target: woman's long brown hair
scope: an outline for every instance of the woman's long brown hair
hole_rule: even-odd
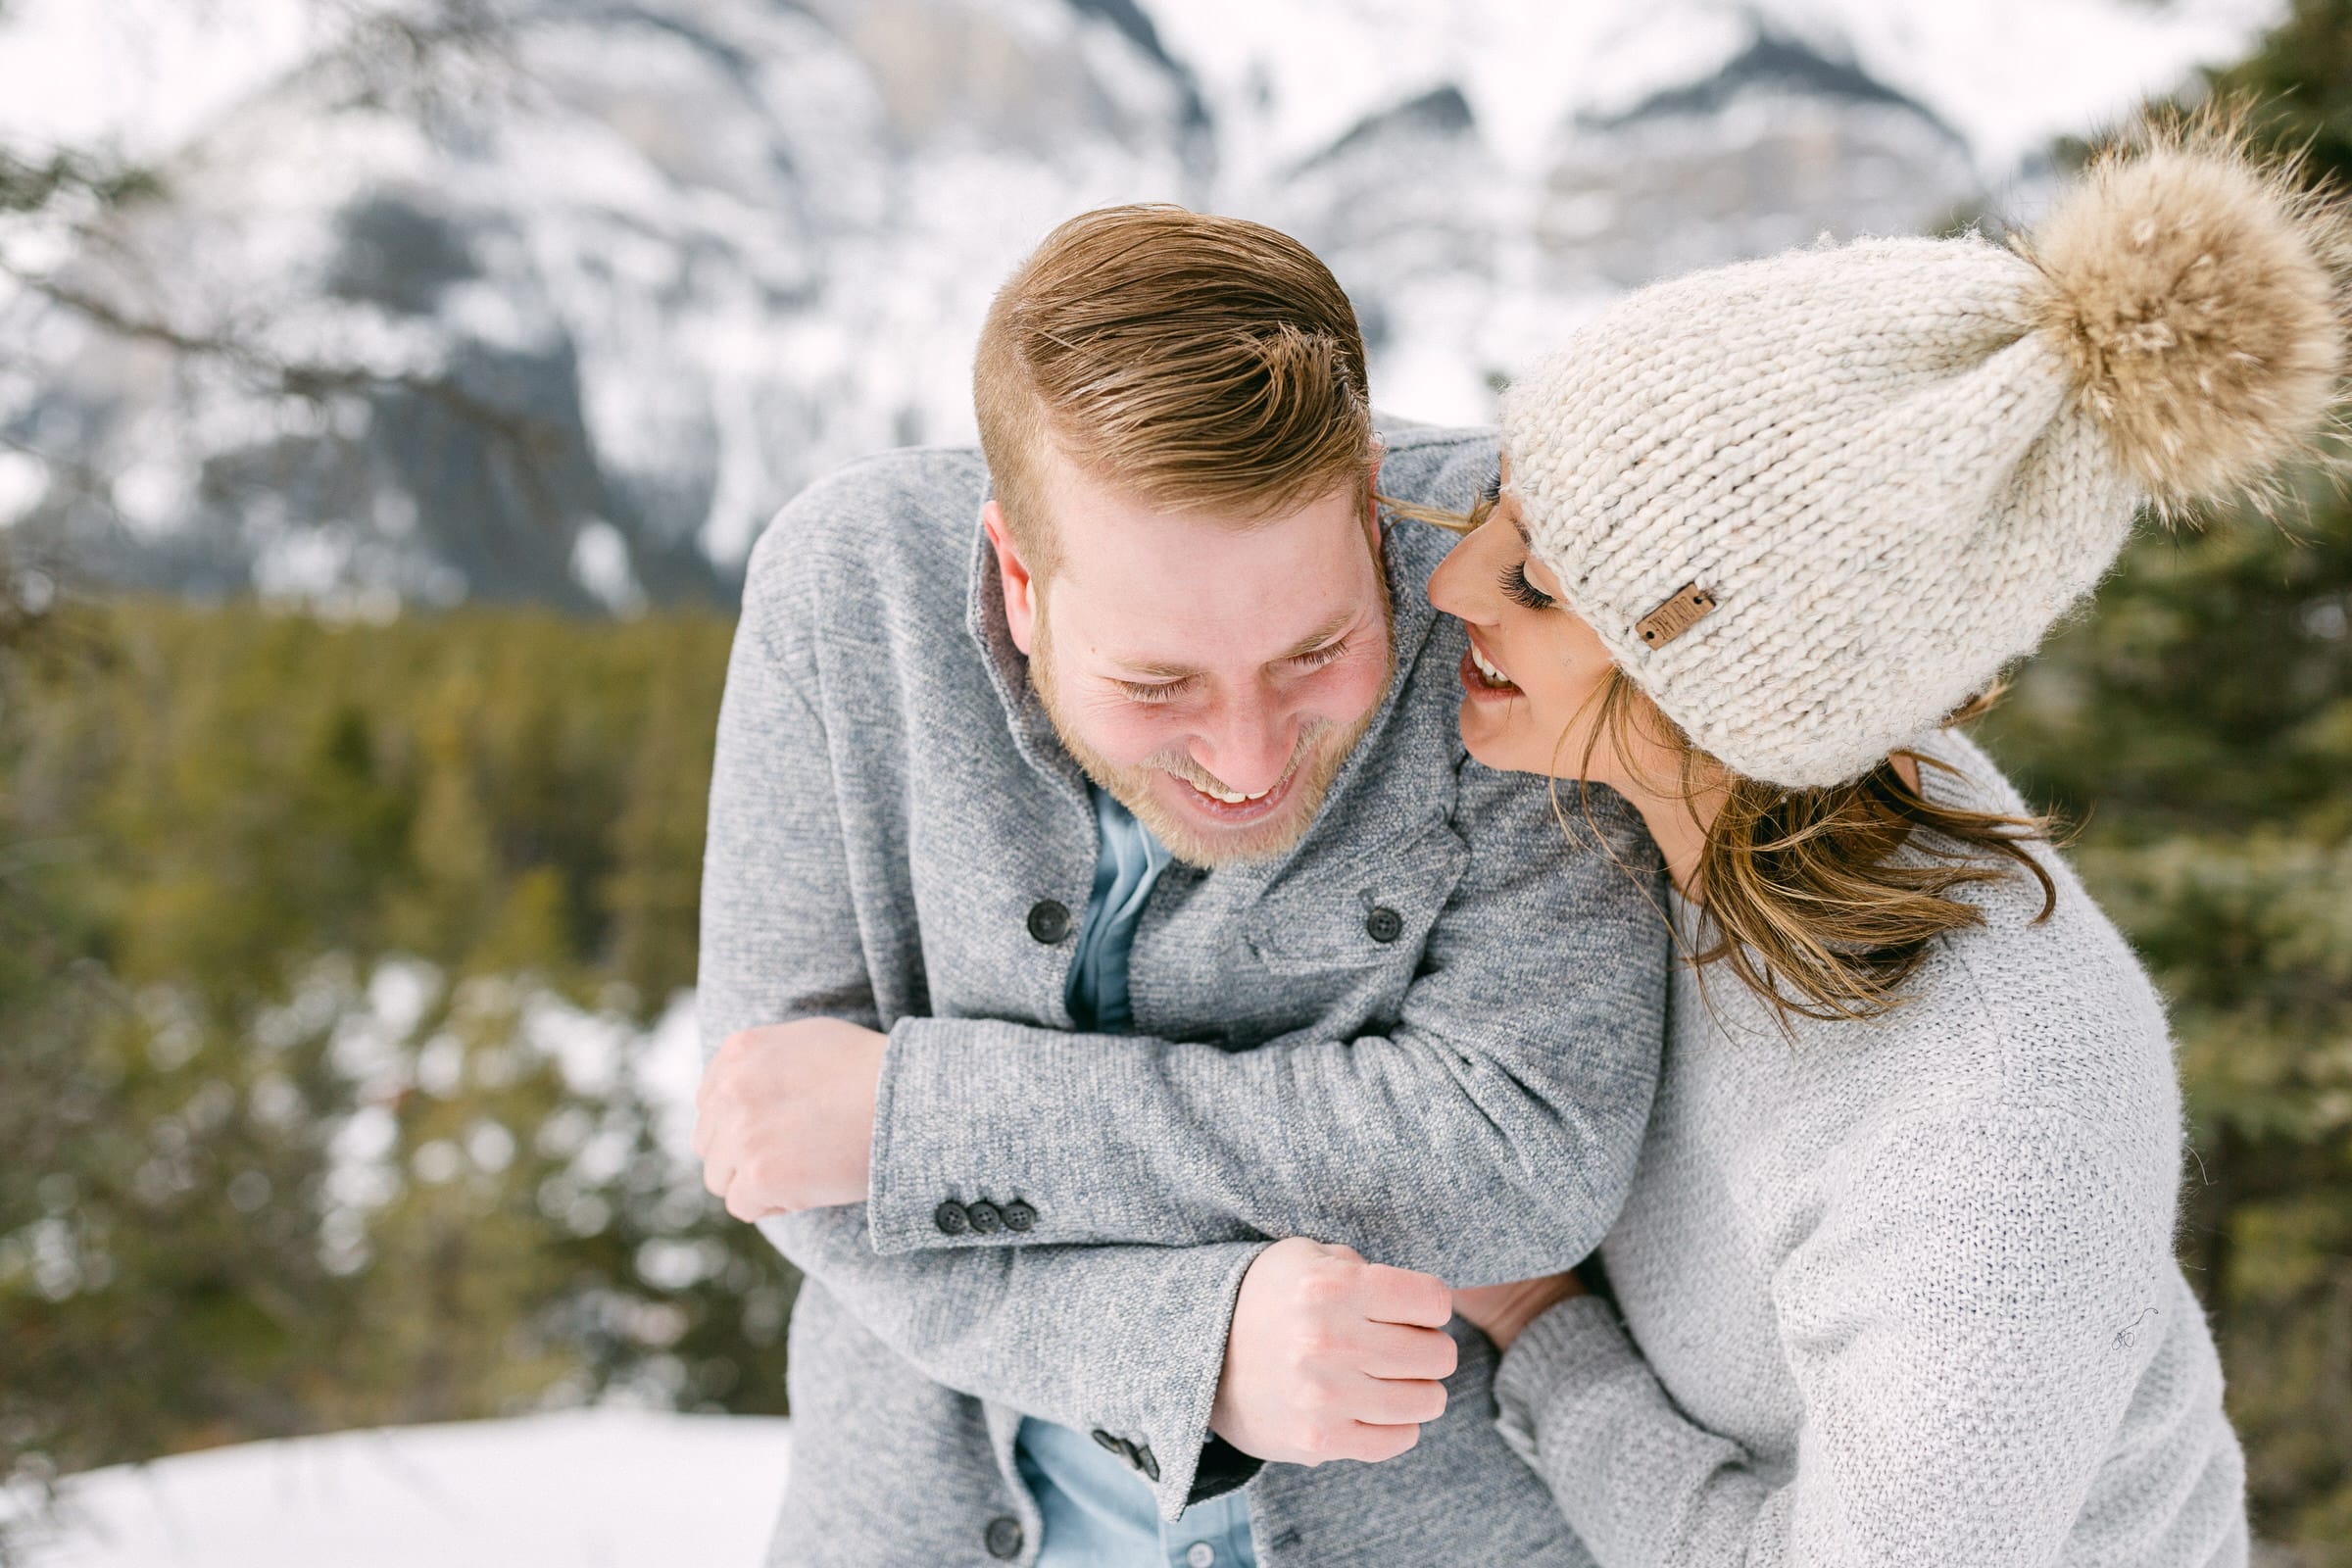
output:
[[[1787,1017],[1846,1020],[1880,1017],[1902,1004],[1903,990],[1938,936],[1984,922],[1979,907],[1953,896],[1961,888],[2022,874],[2039,883],[2044,920],[2056,906],[2056,883],[2027,847],[2052,836],[2048,817],[1981,811],[1938,802],[1904,778],[1894,759],[1952,773],[1950,765],[1919,752],[1897,752],[1855,782],[1797,790],[1739,776],[1702,752],[1617,668],[1605,676],[1580,774],[1589,778],[1592,754],[1605,742],[1630,772],[1641,768],[1639,740],[1679,760],[1677,779],[1647,785],[1694,807],[1702,799],[1714,807],[1691,882],[1707,917],[1708,942],[1688,957],[1698,968],[1720,963]],[[1998,692],[1974,700],[1945,722],[1959,723],[1989,709]]]

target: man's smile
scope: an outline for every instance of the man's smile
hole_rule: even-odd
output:
[[[1193,812],[1222,827],[1245,827],[1270,818],[1287,801],[1299,770],[1297,760],[1278,782],[1255,794],[1209,788],[1191,778],[1172,773],[1167,774],[1181,786],[1175,793]]]

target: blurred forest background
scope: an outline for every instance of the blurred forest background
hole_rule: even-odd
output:
[[[683,1408],[780,1411],[790,1271],[702,1194],[679,1118],[698,1067],[690,1013],[703,811],[735,571],[760,513],[838,456],[958,430],[961,340],[844,414],[829,382],[739,382],[740,406],[650,431],[702,453],[688,481],[614,457],[596,377],[581,343],[494,320],[459,346],[383,344],[433,312],[476,323],[499,241],[432,212],[428,184],[338,208],[340,298],[375,314],[288,336],[282,310],[208,311],[154,260],[205,230],[183,204],[220,171],[106,147],[0,145],[0,1479],[24,1481],[256,1437],[623,1399]],[[2352,1565],[2352,504],[2314,480],[2308,514],[2284,529],[2250,514],[2142,537],[1982,730],[2030,794],[2082,825],[2073,854],[2171,996],[2193,1126],[2180,1254],[2218,1328],[2265,1549],[2280,1564]],[[1269,174],[1210,141],[1231,107],[1208,67],[1177,68],[1146,10],[1104,0],[1070,34],[1128,105],[1080,102],[1204,204],[1226,192],[1327,251],[1363,306],[1391,407],[1475,418],[1490,380],[1613,286],[1841,226],[1932,225],[2016,200],[2083,148],[2058,141],[2004,191],[1972,174],[1965,117],[1900,66],[1763,26],[1638,104],[1577,108],[1574,138],[1613,147],[1614,186],[1572,161],[1544,165],[1531,257],[1457,299],[1458,223],[1412,193],[1477,182],[1475,95],[1423,93]],[[415,7],[331,6],[333,42],[294,71],[299,108],[381,117],[429,146],[466,145],[482,103],[547,88],[499,9],[446,0]],[[2183,89],[2253,96],[2264,134],[2352,189],[2352,0],[2303,0]],[[1127,164],[1031,193],[971,290],[902,306],[960,320],[1040,222],[1136,177]],[[822,317],[825,301],[771,279],[728,297]],[[1412,378],[1482,332],[1436,395],[1416,409]],[[743,470],[730,418],[792,449]],[[1156,88],[1118,75],[1154,52],[1171,70]],[[763,339],[734,356],[808,355],[808,342]],[[1918,210],[1890,217],[1889,169]],[[182,466],[132,484],[160,449]]]

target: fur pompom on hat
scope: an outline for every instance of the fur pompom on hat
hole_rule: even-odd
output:
[[[2143,135],[2089,167],[2037,228],[2010,250],[1978,238],[1875,240],[1786,255],[1657,283],[1616,303],[1505,393],[1502,436],[1532,548],[1627,674],[1702,749],[1741,775],[1796,789],[1849,783],[1984,690],[2109,568],[2143,504],[2165,513],[2265,489],[2286,462],[2315,451],[2334,414],[2346,359],[2345,228],[2339,211],[2212,125]]]

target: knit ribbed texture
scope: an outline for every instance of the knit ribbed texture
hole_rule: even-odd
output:
[[[2232,1568],[2247,1560],[2240,1451],[2222,1412],[2220,1368],[2207,1326],[2171,1254],[2182,1139],[2174,1064],[2161,1004],[2128,949],[2055,854],[2039,851],[2060,889],[2056,912],[2038,925],[2039,887],[2015,879],[1962,892],[1987,922],[1937,941],[1903,1008],[1878,1023],[1796,1022],[1786,1038],[1754,996],[1726,976],[1678,978],[1658,1100],[1634,1191],[1602,1252],[1625,1318],[1592,1298],[1566,1302],[1534,1324],[1505,1357],[1496,1385],[1504,1436],[1543,1476],[1602,1568],[1696,1568],[1748,1563],[1998,1568],[2058,1564]],[[2012,813],[2023,806],[1972,745],[1948,734],[1919,744],[1965,769],[1966,785],[1926,769],[1931,795]],[[1677,903],[1689,937],[1701,917]]]
[[[1508,390],[1503,433],[1534,552],[1626,673],[1704,749],[1743,776],[1796,788],[1858,779],[1903,740],[1940,722],[2025,653],[2117,557],[2144,492],[2169,511],[2266,485],[2326,427],[2344,358],[2343,307],[2329,270],[2347,250],[2337,209],[2295,192],[2281,169],[2260,164],[2222,128],[2161,133],[2093,166],[2019,253],[1976,238],[1878,240],[1785,255],[1660,283],[1617,302]],[[1642,623],[1689,586],[1713,597],[1714,609],[1687,626]]]
[[[1663,283],[1628,296],[1508,390],[1503,438],[1536,552],[1621,666],[1706,751],[1747,776],[1792,786],[1829,785],[1861,775],[1901,739],[1933,725],[1985,686],[2107,569],[2130,529],[2136,496],[2098,426],[2071,404],[2068,366],[2055,344],[2029,332],[2037,274],[2014,254],[1980,240],[1906,239],[1789,254]],[[1688,583],[1711,591],[1720,607],[1678,639],[1651,648],[1636,625]]]

